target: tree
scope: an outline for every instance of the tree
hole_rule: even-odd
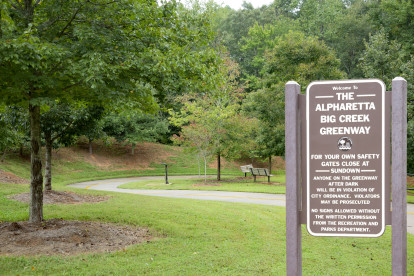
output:
[[[7,104],[19,104],[28,107],[31,124],[31,200],[29,214],[29,220],[34,222],[43,220],[42,185],[43,180],[40,153],[41,140],[40,117],[41,109],[56,100],[69,101],[80,100],[101,103],[109,103],[118,99],[135,101],[141,110],[155,110],[157,106],[153,95],[162,98],[170,87],[159,80],[167,72],[178,72],[168,74],[168,83],[202,85],[204,73],[214,70],[215,58],[214,51],[196,51],[209,40],[208,28],[181,28],[179,6],[173,1],[160,5],[155,1],[122,0],[118,1],[61,0],[51,1],[29,0],[9,0],[1,2],[0,49],[0,102]],[[182,66],[180,57],[174,54],[190,54],[195,52],[200,53],[185,61],[186,66]],[[194,19],[199,23],[206,22],[201,14],[184,20],[187,25]],[[194,68],[199,65],[193,75],[188,65]]]
[[[1,159],[3,161],[8,151],[15,150],[19,149],[21,157],[23,155],[23,151],[24,147],[28,146],[28,142],[30,141],[29,134],[29,128],[28,115],[26,111],[19,107],[9,106],[0,106],[0,147],[0,152],[3,152]]]
[[[407,69],[409,69],[409,58],[401,52],[402,45],[394,40],[389,40],[388,36],[382,28],[378,33],[369,36],[369,41],[364,43],[365,49],[360,59],[359,68],[360,66],[365,78],[378,78],[384,81],[388,88],[391,88],[392,79],[397,76],[407,77]]]
[[[5,113],[6,107],[2,106],[1,108],[0,106],[0,152],[2,153],[0,161],[3,162],[6,154],[8,150],[12,149],[18,145],[18,132],[14,130],[13,126],[10,123],[10,117]]]
[[[251,67],[254,51],[250,51],[242,50],[241,45],[243,42],[243,38],[249,37],[248,33],[250,28],[256,25],[263,26],[267,24],[272,24],[279,17],[277,13],[279,11],[273,5],[265,6],[255,9],[253,7],[250,3],[245,2],[240,10],[235,11],[228,7],[222,8],[218,8],[216,13],[214,26],[220,43],[229,51],[229,57],[240,65],[242,77],[246,74],[251,74],[256,69]],[[279,25],[279,27],[285,28],[283,27]]]
[[[240,152],[240,149],[242,132],[237,119],[239,115],[240,103],[244,92],[243,87],[240,87],[238,82],[239,72],[239,65],[229,57],[227,53],[222,53],[220,66],[215,74],[211,76],[210,85],[200,91],[195,91],[191,94],[181,97],[182,107],[179,111],[170,110],[170,121],[173,125],[182,127],[191,124],[200,128],[200,132],[207,132],[206,137],[210,139],[207,147],[210,153],[216,155],[217,159],[217,180],[221,180],[221,157],[235,158]]]
[[[383,29],[389,38],[389,39],[397,41],[402,47],[402,51],[406,54],[413,53],[414,47],[414,38],[413,34],[414,24],[412,18],[414,15],[414,2],[405,0],[400,1],[392,0],[387,0],[383,1],[368,1],[369,14],[373,23],[375,24],[377,30]]]
[[[204,166],[205,184],[207,180],[207,161],[209,157],[212,153],[211,146],[212,137],[211,134],[205,126],[194,123],[190,123],[189,125],[182,126],[181,130],[179,135],[173,135],[172,139],[175,144],[181,145],[187,148],[191,152],[195,152],[198,161],[199,167],[199,176],[200,174],[200,164],[199,159],[202,158],[204,162]]]
[[[136,91],[136,80],[131,73],[137,61],[129,51],[139,46],[133,40],[134,23],[140,23],[132,16],[138,7],[134,8],[127,1],[117,2],[63,1],[50,1],[28,0],[23,2],[17,1],[8,1],[5,11],[13,21],[7,25],[11,30],[2,28],[2,37],[0,43],[0,65],[1,99],[8,104],[25,104],[29,110],[31,126],[31,201],[28,220],[35,222],[43,220],[42,187],[42,165],[40,155],[40,107],[57,98],[71,98],[82,97],[100,100],[117,95],[130,96],[130,91],[135,92],[138,100],[147,101],[151,99],[145,91]],[[116,13],[122,16],[111,16]]]
[[[388,89],[391,89],[392,79],[398,76],[404,77],[408,82],[408,94],[407,98],[408,102],[408,106],[407,111],[409,120],[414,118],[414,62],[414,56],[406,54],[402,50],[402,45],[395,40],[390,40],[384,29],[382,29],[378,32],[370,36],[369,41],[364,43],[365,49],[361,57],[359,65],[360,68],[366,78],[378,78],[384,81]]]
[[[369,41],[364,43],[365,45],[365,50],[362,55],[359,65],[366,78],[378,78],[383,80],[389,90],[391,91],[392,79],[398,76],[404,77],[407,81],[407,116],[408,122],[407,141],[407,168],[411,171],[414,167],[414,146],[413,142],[414,138],[413,123],[411,122],[414,117],[414,57],[403,53],[406,53],[402,50],[402,45],[395,40],[390,40],[384,29],[382,29],[378,32],[370,36]]]
[[[240,157],[245,142],[243,127],[247,124],[245,120],[240,119],[240,105],[229,98],[215,98],[208,95],[194,99],[190,99],[184,103],[183,108],[178,112],[171,111],[171,116],[170,120],[172,124],[183,127],[179,137],[175,137],[175,140],[186,146],[193,147],[204,159],[206,163],[207,156],[214,155],[217,159],[217,180],[221,181],[221,157],[234,158]]]
[[[276,0],[270,5],[257,9],[247,6],[237,12],[227,7],[219,9],[215,25],[220,39],[230,52],[231,57],[239,63],[242,69],[241,76],[252,84],[252,90],[258,89],[255,85],[263,67],[259,67],[263,60],[263,49],[270,50],[267,46],[271,37],[276,38],[290,31],[300,31],[309,36],[317,37],[327,45],[335,50],[337,56],[341,61],[340,69],[347,73],[349,77],[359,78],[363,75],[357,66],[360,55],[364,49],[363,40],[368,38],[370,32],[375,31],[382,24],[395,33],[395,39],[399,37],[400,31],[404,30],[404,37],[412,37],[410,31],[410,9],[409,1],[399,4],[395,0],[385,1],[371,1],[355,0],[351,1],[331,0]]]
[[[69,105],[55,104],[47,111],[40,115],[41,128],[44,135],[44,139],[46,148],[45,155],[45,167],[44,188],[48,191],[52,190],[52,149],[53,145],[59,138],[64,139],[64,137],[67,133],[68,130],[72,125],[75,119],[75,113],[70,109]]]
[[[154,97],[157,99],[162,111],[166,112],[170,108],[178,108],[176,98],[187,93],[207,89],[215,84],[211,82],[211,75],[214,75],[220,65],[220,46],[214,44],[215,34],[212,25],[212,20],[214,12],[214,7],[209,3],[205,4],[201,4],[197,1],[191,2],[189,8],[173,0],[166,3],[162,13],[169,16],[161,21],[162,15],[156,13],[153,17],[161,22],[165,22],[163,29],[151,40],[157,47],[156,51],[149,52],[145,56],[145,64],[139,73],[142,74],[146,85],[150,84]],[[159,42],[154,42],[158,38]]]
[[[48,191],[52,190],[52,148],[58,148],[62,146],[68,146],[75,143],[77,137],[85,133],[92,133],[86,130],[89,129],[94,129],[94,125],[102,118],[104,109],[100,106],[85,106],[80,103],[72,104],[55,102],[57,103],[51,104],[49,110],[41,113],[41,126],[46,148],[45,159],[45,167],[44,188]]]
[[[256,90],[262,76],[265,62],[265,53],[270,50],[273,49],[279,37],[289,32],[289,30],[296,29],[298,28],[292,19],[279,16],[277,20],[272,24],[261,25],[256,22],[249,30],[248,35],[242,38],[239,44],[242,52],[245,58],[243,72],[246,81],[248,82],[249,90]]]
[[[84,111],[85,115],[82,119],[77,121],[76,126],[77,131],[79,135],[84,135],[88,140],[89,155],[93,155],[93,151],[92,142],[96,139],[106,139],[106,134],[103,130],[103,118],[105,114],[105,107],[98,105],[88,106]]]
[[[345,2],[340,0],[306,0],[301,2],[298,13],[298,19],[300,23],[302,30],[308,35],[317,36],[323,39],[329,39],[333,34],[334,29],[339,20],[340,15],[346,11]]]
[[[256,146],[251,155],[253,156],[264,157],[268,158],[269,166],[269,171],[271,171],[271,164],[272,156],[284,156],[284,114],[283,85],[279,84],[278,86],[273,86],[272,89],[260,89],[249,94],[243,103],[243,110],[246,115],[257,119],[261,123],[258,123],[258,128],[255,134],[254,138]]]
[[[335,56],[335,52],[323,42],[319,41],[317,37],[307,36],[304,33],[291,31],[287,34],[279,38],[278,42],[273,49],[266,54],[266,62],[264,68],[264,72],[262,84],[262,88],[270,88],[275,85],[285,84],[288,80],[296,80],[304,89],[312,80],[337,79],[345,78],[345,74],[339,69],[340,62]]]
[[[273,155],[284,155],[284,91],[285,83],[291,80],[297,81],[304,90],[311,81],[317,80],[332,79],[341,79],[346,75],[339,70],[339,61],[335,56],[333,50],[328,47],[322,42],[315,37],[308,37],[299,32],[291,32],[279,38],[274,48],[266,53],[265,58],[264,73],[261,82],[261,88],[249,94],[243,103],[244,112],[250,116],[257,118],[260,122],[260,128],[256,137],[256,143],[258,144],[257,153],[260,156],[269,158],[269,164]]]
[[[168,122],[159,117],[142,113],[142,112],[131,111],[120,114],[109,114],[104,120],[103,131],[109,136],[114,137],[117,141],[126,143],[131,145],[131,155],[134,155],[134,150],[137,143],[146,141],[149,142],[155,142],[168,131]]]
[[[346,72],[349,78],[361,78],[363,75],[358,65],[359,60],[364,49],[364,45],[363,41],[368,39],[370,33],[375,29],[372,21],[369,15],[366,1],[359,1],[354,1],[340,14],[339,14],[335,23],[330,25],[333,30],[329,38],[326,42],[329,46],[335,50],[336,54],[341,61],[340,69],[345,72]]]

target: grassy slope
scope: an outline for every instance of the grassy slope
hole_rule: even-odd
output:
[[[111,147],[105,147],[102,145],[95,145],[96,149],[92,159],[88,155],[87,150],[82,148],[82,145],[70,150],[60,150],[54,153],[53,164],[53,181],[59,185],[63,183],[65,184],[77,181],[85,181],[93,179],[99,179],[117,177],[124,177],[146,175],[164,175],[165,171],[165,167],[160,163],[168,163],[168,175],[179,175],[198,174],[199,170],[198,163],[193,154],[185,152],[177,147],[157,144],[145,143],[140,145],[142,153],[138,151],[132,159],[128,148],[116,144]],[[21,158],[15,155],[11,155],[7,157],[5,162],[0,162],[0,169],[6,170],[26,179],[30,179],[30,157]],[[226,174],[243,176],[237,163],[223,162],[222,173]],[[216,174],[217,170],[213,167],[216,160],[211,160],[207,170],[207,174]],[[146,152],[145,147],[149,147],[156,152]],[[106,162],[110,164],[101,165]],[[201,173],[204,173],[203,167]]]

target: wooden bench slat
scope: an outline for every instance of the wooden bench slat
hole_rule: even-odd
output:
[[[249,164],[251,165],[248,165],[240,166],[241,171],[244,173],[245,173],[245,177],[248,175],[246,174],[251,172],[250,169],[251,168],[253,168],[253,165]]]
[[[254,168],[253,167],[252,165],[247,165],[243,166],[240,166],[242,172],[250,172],[250,168]]]
[[[269,174],[268,170],[265,168],[250,168],[250,171],[254,177],[254,181],[256,181],[256,176],[267,176],[268,178],[268,182],[270,182],[270,177],[274,175],[270,174]]]

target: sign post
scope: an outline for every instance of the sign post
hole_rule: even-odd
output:
[[[392,204],[392,275],[407,275],[407,206],[406,191],[407,185],[406,181],[407,169],[407,83],[405,79],[397,77],[392,82],[392,118],[393,122],[392,133],[392,193],[393,197]]]
[[[302,275],[301,234],[301,227],[299,209],[300,211],[300,184],[301,180],[300,175],[300,161],[301,152],[299,147],[301,138],[300,131],[300,119],[298,102],[300,93],[300,87],[298,83],[292,81],[287,83],[285,87],[286,91],[285,96],[285,125],[286,129],[285,134],[286,148],[285,146],[286,166],[286,227],[287,271],[287,275]]]
[[[306,224],[309,234],[316,236],[369,237],[379,237],[384,233],[386,225],[392,225],[392,275],[407,275],[407,216],[406,193],[407,131],[407,83],[402,77],[393,79],[391,93],[385,91],[384,82],[375,79],[363,80],[319,81],[311,83],[307,89],[306,104],[298,83],[292,81],[287,83],[285,89],[286,197],[286,275],[302,275],[301,223]],[[390,211],[390,192],[391,172],[392,176],[392,219]],[[392,105],[392,131],[390,130],[391,120],[391,103]],[[392,159],[390,155],[392,138]]]

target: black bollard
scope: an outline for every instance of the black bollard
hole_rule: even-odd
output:
[[[165,166],[165,184],[169,184],[168,181],[168,174],[167,169],[168,165],[165,163],[160,163]]]

